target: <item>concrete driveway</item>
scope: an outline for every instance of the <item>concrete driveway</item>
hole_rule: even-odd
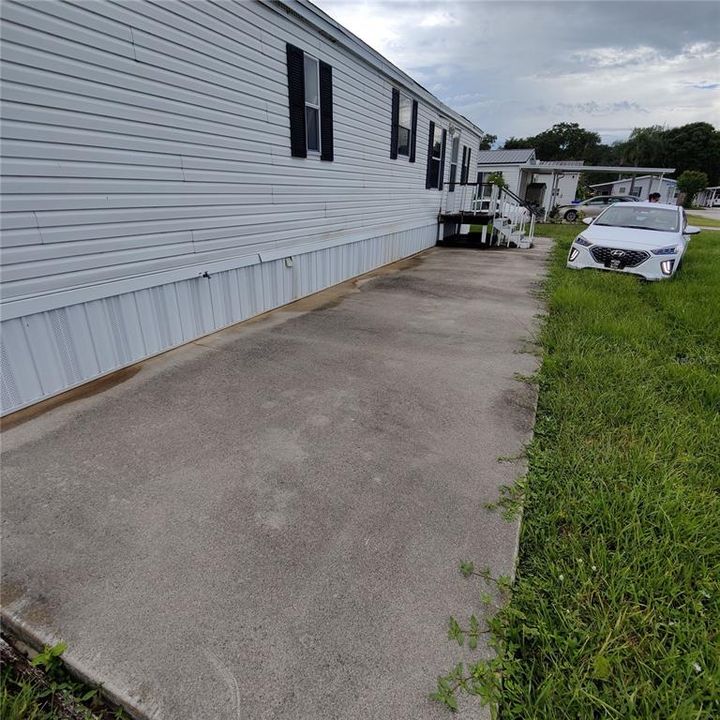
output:
[[[124,382],[65,404],[6,431],[3,436],[3,615],[37,640],[65,639],[67,661],[152,718],[211,720],[248,718],[421,720],[448,716],[427,698],[437,676],[463,656],[446,638],[446,617],[480,612],[477,586],[458,575],[457,562],[468,557],[500,574],[513,571],[518,527],[484,508],[523,468],[497,460],[519,452],[532,434],[534,390],[512,376],[533,373],[539,359],[528,352],[540,306],[533,292],[544,271],[548,243],[540,240],[532,251],[437,249],[150,360]]]

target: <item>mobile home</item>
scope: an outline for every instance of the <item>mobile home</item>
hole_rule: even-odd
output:
[[[531,205],[551,208],[557,205],[568,204],[575,200],[580,173],[578,166],[584,165],[583,161],[547,161],[539,160],[534,149],[482,150],[478,157],[478,169],[480,180],[485,181],[493,172],[502,172],[504,180],[513,193]]]
[[[695,204],[700,207],[708,207],[706,208],[720,207],[720,186],[710,186],[699,192],[695,198]]]
[[[472,196],[455,192],[451,180],[474,178],[481,131],[309,2],[267,0],[156,4],[148,2],[34,3],[6,1],[2,10],[2,413],[8,413],[171,348],[434,245],[439,233],[438,215],[470,202]]]
[[[674,204],[678,201],[677,180],[651,175],[643,175],[635,177],[626,177],[613,181],[590,186],[594,193],[600,195],[632,195],[641,200],[648,200],[650,193],[660,192],[660,202]]]

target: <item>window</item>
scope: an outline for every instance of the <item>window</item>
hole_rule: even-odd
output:
[[[430,122],[429,129],[428,161],[426,179],[426,189],[442,189],[443,185],[443,176],[445,157],[445,150],[447,131],[441,128],[436,126],[434,122]]]
[[[471,154],[471,148],[467,146],[463,146],[463,155],[461,171],[461,183],[467,183],[469,179],[469,175]]]
[[[309,153],[314,154],[319,153],[320,159],[332,161],[334,156],[333,104],[332,67],[323,61],[305,54],[303,50],[290,44],[286,44],[287,60],[289,116],[290,126],[290,147],[292,156],[306,158]]]
[[[409,97],[401,93],[399,103],[398,138],[398,154],[401,155],[409,156],[411,133],[411,125],[412,103]]]
[[[639,206],[635,203],[615,204],[604,211],[595,224],[599,226],[624,227],[630,227],[634,229],[670,232],[679,232],[679,216],[676,210],[661,208],[655,208],[644,206]]]
[[[319,65],[317,60],[305,54],[304,59],[305,110],[306,130],[306,147],[308,152],[320,152],[320,107],[319,84]]]
[[[393,87],[392,92],[391,121],[391,142],[390,155],[391,159],[397,159],[399,155],[408,157],[409,162],[415,162],[415,153],[418,107],[418,102]]]
[[[449,187],[449,192],[453,192],[455,188],[455,184],[457,175],[457,167],[459,152],[459,136],[454,136],[452,141],[451,150],[450,166]]]

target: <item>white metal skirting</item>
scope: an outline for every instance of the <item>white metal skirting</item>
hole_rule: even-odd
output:
[[[2,321],[0,340],[0,414],[4,415],[98,377],[230,325],[244,320],[433,246],[436,242],[437,224],[421,227],[293,256],[291,264],[282,258],[219,272],[208,277],[197,277]]]

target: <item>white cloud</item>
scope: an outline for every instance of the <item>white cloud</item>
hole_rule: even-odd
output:
[[[632,48],[608,47],[591,48],[574,53],[570,58],[580,66],[594,68],[603,68],[622,67],[630,65],[646,64],[656,62],[659,58],[659,54],[656,49],[646,46],[639,46]]]
[[[458,25],[459,21],[449,12],[442,10],[437,10],[423,17],[419,24],[422,27],[434,28],[437,27],[450,27]]]
[[[720,47],[715,34],[720,21],[720,3],[699,2],[642,2],[637,0],[596,2],[533,0],[526,2],[467,2],[459,0],[432,0],[409,2],[402,0],[315,0],[322,8],[454,108],[499,137],[532,135],[557,122],[575,120],[613,140],[635,127],[654,124],[675,125],[702,120],[717,123],[720,116]]]

